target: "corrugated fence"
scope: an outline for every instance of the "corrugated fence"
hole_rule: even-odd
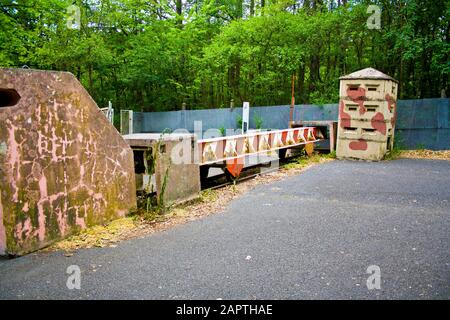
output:
[[[396,138],[400,147],[411,149],[424,148],[436,150],[450,149],[450,116],[449,105],[450,99],[424,99],[420,100],[398,100],[398,116],[396,130]],[[165,112],[135,112],[133,116],[134,133],[162,132],[166,129],[174,130],[182,128],[194,132],[194,121],[201,121],[201,130],[216,129],[237,129],[239,120],[242,115],[242,108],[224,108],[220,109],[189,110]],[[263,128],[280,129],[288,127],[289,118],[289,106],[250,107],[250,128],[255,128],[257,120],[260,119]],[[325,105],[296,105],[294,111],[294,120],[338,120],[338,104],[327,104]]]

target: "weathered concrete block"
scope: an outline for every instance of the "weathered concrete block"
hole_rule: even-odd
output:
[[[201,189],[199,164],[194,155],[197,141],[194,134],[170,133],[172,134],[135,134],[125,135],[124,138],[135,152],[137,190],[153,191],[156,192],[159,203],[161,199],[165,205],[168,205],[189,200],[198,197]],[[154,162],[154,168],[150,168]]]
[[[102,113],[88,93],[71,73],[16,69],[0,69],[0,254],[23,254],[43,247],[54,241],[65,237],[88,226],[102,223],[125,215],[136,206],[135,180],[132,150]]]

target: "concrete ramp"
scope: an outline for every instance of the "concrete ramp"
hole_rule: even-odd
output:
[[[61,239],[88,226],[102,223],[125,215],[136,206],[136,197],[133,155],[132,151],[117,131],[107,120],[88,93],[71,73],[16,69],[0,69],[0,254],[23,254],[43,247],[56,240]]]

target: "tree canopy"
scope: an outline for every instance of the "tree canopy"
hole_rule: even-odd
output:
[[[370,66],[389,74],[400,81],[400,99],[439,97],[443,88],[448,92],[450,11],[449,0],[378,0],[374,1],[318,0],[52,0],[0,0],[0,67],[21,67],[25,65],[32,68],[70,71],[80,80],[100,106],[105,106],[110,99],[116,109],[131,109],[139,111],[163,111],[180,109],[184,102],[188,108],[213,108],[229,106],[231,99],[237,104],[247,100],[253,105],[290,104],[291,82],[294,75],[296,103],[332,103],[338,100],[339,76]],[[366,9],[373,3],[381,8],[381,29],[368,29],[367,20],[373,14]],[[75,4],[80,10],[80,28],[69,28],[67,24],[74,14],[67,8]]]

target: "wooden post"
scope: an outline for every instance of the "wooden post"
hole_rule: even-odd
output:
[[[294,121],[293,118],[294,113],[295,97],[294,85],[295,83],[295,76],[293,73],[292,78],[292,82],[291,99],[290,113],[289,124],[289,128],[292,128],[293,122]]]

